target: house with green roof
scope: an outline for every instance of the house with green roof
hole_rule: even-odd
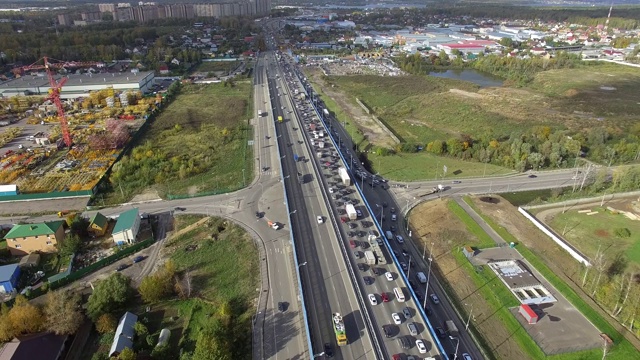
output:
[[[23,256],[34,252],[49,253],[57,252],[56,245],[63,241],[65,235],[64,220],[40,223],[15,225],[5,236],[7,247],[12,255],[17,256]]]
[[[133,208],[120,214],[112,231],[112,235],[115,243],[119,245],[134,243],[140,228],[140,223],[139,208]]]
[[[90,220],[89,227],[88,225],[87,231],[97,236],[101,236],[104,235],[108,228],[109,223],[107,218],[99,212],[96,212]]]

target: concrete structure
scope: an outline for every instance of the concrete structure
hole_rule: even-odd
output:
[[[532,273],[522,261],[518,260],[505,260],[489,262],[487,264],[498,276],[520,302],[522,304],[543,304],[556,302],[557,300],[551,293]]]
[[[52,333],[44,332],[30,335],[16,337],[12,341],[5,343],[0,352],[0,360],[57,360],[64,359],[62,355],[65,349],[65,343],[68,337],[67,335],[56,335]]]
[[[56,245],[63,240],[65,234],[63,225],[65,221],[59,220],[50,222],[15,225],[4,237],[7,241],[7,246],[12,255],[17,256],[26,255],[38,251],[38,252],[51,253],[57,251]]]
[[[10,293],[18,289],[16,289],[21,270],[18,264],[9,264],[11,265],[0,266],[0,292],[5,293]]]
[[[522,315],[527,322],[529,324],[533,324],[537,323],[539,317],[538,316],[529,305],[525,304],[522,304],[519,308],[519,314]]]
[[[112,235],[115,243],[119,245],[125,244],[130,244],[134,243],[140,228],[140,219],[139,212],[138,208],[134,208],[120,214],[113,230]]]
[[[18,195],[18,192],[17,185],[13,184],[14,185],[0,185],[0,196],[5,196]]]
[[[63,75],[68,79],[61,91],[61,98],[75,98],[88,96],[90,91],[102,90],[111,87],[115,90],[129,90],[146,92],[153,85],[155,76],[153,72],[136,72],[122,73],[73,74]],[[50,88],[48,80],[44,73],[40,73],[36,75],[26,75],[0,84],[0,95],[4,97],[10,97],[18,95],[37,95],[46,96]],[[56,80],[60,80],[64,76],[60,75],[55,75]]]
[[[69,26],[73,24],[73,21],[70,14],[59,14],[58,17],[58,21],[59,25],[64,26]]]
[[[90,220],[90,222],[87,231],[97,236],[101,236],[104,235],[108,227],[108,219],[103,215],[99,212],[96,212]]]
[[[109,353],[109,357],[113,357],[118,355],[126,348],[133,348],[134,326],[137,321],[138,317],[134,313],[126,312],[120,319],[119,323],[116,330],[114,340],[110,349]]]

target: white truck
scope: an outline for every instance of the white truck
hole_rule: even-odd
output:
[[[323,109],[323,112],[325,116],[329,116],[330,113],[329,113],[328,109],[324,108],[326,109]]]
[[[355,207],[351,204],[347,204],[345,208],[347,214],[350,220],[355,220],[358,218],[357,213]]]
[[[446,189],[444,185],[440,184],[434,187],[428,192],[421,196],[425,196],[440,192],[444,191]]]
[[[338,169],[339,175],[342,181],[345,186],[350,186],[351,184],[351,180],[346,168],[342,167]]]
[[[317,133],[319,138],[325,137],[324,136],[324,132],[323,130],[319,130]]]
[[[382,250],[380,245],[379,238],[374,235],[369,235],[368,237],[368,241],[371,249],[374,253],[376,255],[377,263],[383,265],[387,263],[385,256]]]
[[[322,151],[318,151],[317,154],[318,158],[322,158],[324,155],[324,153]]]
[[[258,117],[262,117],[263,116],[263,112],[262,110],[258,110],[257,115]]]
[[[366,264],[371,265],[375,265],[377,261],[376,258],[376,257],[372,250],[371,252],[370,250],[364,252],[365,262]]]
[[[324,148],[324,144],[325,145],[323,141],[319,141],[318,143],[318,147],[320,148]]]

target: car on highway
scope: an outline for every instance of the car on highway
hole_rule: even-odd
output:
[[[405,251],[407,250],[403,248],[402,251],[402,255],[406,257],[407,256],[409,255],[407,251]]]
[[[396,241],[400,244],[404,243],[404,238],[400,235],[396,235]]]
[[[330,187],[329,189],[329,193],[333,194],[334,192],[334,191],[333,187]]]
[[[393,320],[396,325],[400,325],[402,322],[402,320],[399,314],[397,313],[392,313],[391,316]]]
[[[383,325],[382,327],[385,337],[388,338],[392,337],[392,331],[391,326],[387,325]]]
[[[395,209],[393,206],[390,210],[391,213],[395,213]]]
[[[408,327],[409,333],[413,336],[419,335],[418,334],[418,330],[417,326],[415,322],[411,322],[407,324],[407,329]]]
[[[346,217],[341,217],[340,219],[342,223],[346,223],[348,222],[348,218]]]
[[[325,343],[324,346],[324,355],[328,358],[334,357],[333,356],[333,351],[332,347],[330,343]]]
[[[362,254],[358,251],[354,251],[354,256],[356,259],[360,259],[362,258]]]
[[[354,229],[358,227],[357,223],[352,222],[348,224],[349,228]]]
[[[472,360],[472,357],[467,353],[463,353],[462,356],[463,360]]]
[[[394,279],[393,274],[391,272],[387,272],[386,271],[385,276],[388,281],[393,281]]]
[[[405,318],[411,318],[411,312],[409,308],[408,307],[404,307],[406,308],[403,308],[402,312]]]
[[[435,294],[431,294],[430,297],[431,301],[435,304],[438,305],[440,302],[438,296]]]
[[[322,224],[324,221],[323,217],[321,216],[317,216],[317,220],[318,224]]]
[[[378,304],[378,302],[376,296],[373,294],[368,294],[368,298],[371,305],[374,306]]]
[[[439,338],[444,338],[446,337],[446,333],[443,328],[440,327],[436,327],[435,330],[436,333]]]
[[[372,285],[374,281],[374,279],[370,277],[366,276],[364,277],[363,278],[363,279],[366,285]]]
[[[378,276],[382,274],[383,270],[384,269],[373,267],[371,267],[371,269],[374,275]]]
[[[397,217],[396,214],[392,214],[391,216],[391,220],[393,221],[397,221]]]
[[[360,271],[365,271],[365,264],[362,263],[358,263],[357,266]]]
[[[382,301],[385,302],[389,302],[390,300],[388,295],[386,295],[388,294],[384,292],[380,294],[381,296]]]
[[[421,354],[425,354],[427,351],[427,349],[423,340],[422,339],[418,339],[415,343],[419,353]]]
[[[407,264],[403,262],[400,262],[400,267],[401,265],[402,270],[406,272],[408,269]]]

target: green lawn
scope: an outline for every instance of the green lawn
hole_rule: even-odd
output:
[[[253,239],[241,228],[223,219],[210,218],[209,222],[172,240],[167,246],[179,271],[190,271],[194,295],[202,300],[190,300],[173,302],[172,306],[184,317],[184,328],[181,346],[190,352],[194,349],[199,330],[206,326],[211,314],[215,314],[220,304],[230,303],[233,313],[233,326],[236,332],[234,342],[237,353],[244,354],[239,358],[250,358],[251,350],[251,319],[255,312],[253,301],[257,295],[256,291],[260,275],[258,254]],[[195,220],[196,216],[192,216],[181,225],[182,228]],[[197,245],[197,249],[190,251],[185,249],[190,245]]]
[[[239,61],[213,61],[211,62],[203,62],[199,64],[195,71],[198,72],[206,72],[204,73],[212,72],[216,73],[217,72],[224,72],[223,76],[227,74],[232,70],[236,68],[239,64]]]
[[[588,215],[584,213],[579,213],[575,210],[568,210],[564,214],[558,213],[549,224],[554,230],[587,256],[594,257],[600,245],[604,249],[611,249],[605,253],[611,257],[615,257],[617,253],[622,252],[630,261],[640,264],[640,222],[629,219],[621,214],[614,214],[604,208],[598,207],[591,209],[598,214]],[[615,229],[626,228],[630,230],[631,236],[627,238],[616,237]]]
[[[439,157],[433,154],[425,152],[419,152],[417,153],[401,153],[393,155],[383,156],[379,156],[373,153],[368,153],[368,158],[374,171],[386,178],[401,181],[437,180],[436,178],[440,180],[445,184],[457,179],[473,177],[492,176],[503,175],[513,173],[514,171],[506,168],[494,165],[475,162],[469,162],[451,158]],[[447,170],[446,176],[443,171],[446,164]]]
[[[243,187],[253,179],[253,150],[247,143],[253,138],[252,129],[248,122],[253,114],[252,89],[251,79],[236,82],[232,87],[221,84],[193,85],[183,85],[178,96],[170,103],[154,121],[133,150],[115,165],[111,178],[113,186],[104,201],[110,203],[119,203],[149,188],[157,190],[161,196],[193,196],[199,194],[218,193],[236,190]]]
[[[477,244],[468,244],[474,247],[481,248],[485,248],[494,247],[497,245],[493,240],[480,226],[464,209],[453,200],[450,200],[447,205],[450,211],[454,213],[465,225],[467,227],[468,231],[475,235],[480,242]]]

